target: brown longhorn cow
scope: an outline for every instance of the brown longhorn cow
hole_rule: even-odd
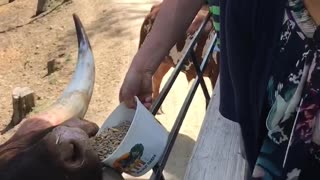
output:
[[[201,25],[202,22],[204,21],[209,10],[208,6],[204,5],[198,13],[189,27],[184,38],[177,42],[168,55],[164,59],[153,76],[152,82],[153,90],[153,101],[159,96],[160,86],[163,78],[170,69],[178,64],[179,60],[172,57],[175,49],[178,53],[185,49],[186,43],[188,39],[190,40]],[[214,30],[213,26],[212,21],[209,21],[204,28],[197,42],[195,49],[195,55],[198,61],[198,64],[201,64],[205,46],[207,42],[207,40],[213,37]],[[139,48],[141,47],[144,41],[148,34],[151,30],[154,22],[161,7],[161,3],[152,6],[150,11],[145,18],[141,27],[140,32]],[[203,74],[205,77],[209,77],[212,87],[214,87],[219,73],[218,59],[217,61],[213,61],[213,57],[211,54],[210,58],[211,58],[206,69]],[[188,81],[189,82],[197,76],[196,71],[194,67],[191,59],[188,59],[182,68],[182,72],[184,72]],[[160,112],[162,111],[160,108]]]
[[[76,70],[70,83],[61,96],[57,101],[44,111],[23,120],[21,125],[15,134],[6,142],[0,146],[0,179],[4,180],[99,180],[105,179],[114,180],[123,179],[120,174],[109,168],[104,171],[96,154],[88,145],[89,137],[94,136],[98,130],[98,126],[90,121],[82,120],[87,110],[91,97],[93,89],[95,76],[95,67],[90,45],[84,29],[78,17],[74,14],[74,19],[77,33],[79,50]]]

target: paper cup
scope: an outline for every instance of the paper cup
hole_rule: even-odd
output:
[[[163,153],[167,142],[168,136],[168,132],[142,104],[137,97],[135,97],[137,105],[136,110],[127,108],[122,102],[111,114],[105,121],[98,133],[99,134],[103,129],[115,127],[124,121],[132,121],[131,125],[127,133],[122,141],[118,147],[109,157],[101,162],[106,165],[125,173],[129,174],[133,176],[141,176],[151,170],[159,160]]]

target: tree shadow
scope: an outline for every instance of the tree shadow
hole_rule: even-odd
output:
[[[149,11],[150,10],[142,10],[138,8],[135,8],[136,4],[134,3],[124,3],[123,2],[121,6],[117,6],[118,2],[109,8],[104,10],[98,15],[96,19],[89,24],[85,25],[85,29],[90,39],[94,39],[98,35],[100,40],[102,37],[104,40],[113,39],[119,39],[120,42],[127,38],[128,39],[137,38],[138,32],[131,30],[134,28],[140,27],[144,18]],[[71,45],[76,41],[74,37],[75,35],[75,28],[67,32],[65,36],[61,37],[59,40],[65,44],[66,46]],[[94,46],[100,43],[103,43],[103,41],[97,40],[92,45]]]
[[[32,18],[32,16],[35,12],[34,7],[36,6],[36,2],[35,0],[31,0],[29,1],[26,0],[22,1],[15,1],[11,3],[6,4],[6,6],[0,6],[0,31],[5,31],[11,28],[18,27],[16,26],[21,26],[29,22]]]
[[[169,174],[173,176],[177,179],[183,179],[187,166],[188,163],[192,153],[195,143],[193,139],[188,136],[183,134],[179,134],[174,146],[172,150],[165,168],[165,171]]]

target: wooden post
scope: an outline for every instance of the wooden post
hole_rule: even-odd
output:
[[[62,60],[51,59],[53,60],[49,60],[47,63],[47,73],[44,77],[51,75],[53,73],[58,70],[62,69],[63,65],[61,61]]]
[[[3,5],[16,1],[14,0],[0,0],[0,6]]]
[[[48,5],[50,0],[38,0],[37,8],[36,12],[36,16],[48,10],[48,6],[50,5]]]
[[[53,59],[47,62],[47,75],[48,75],[52,74],[55,70],[55,59]]]
[[[36,16],[37,16],[42,13],[54,8],[62,4],[63,3],[70,1],[71,0],[38,0],[37,8],[36,12]]]
[[[13,90],[12,97],[13,112],[11,120],[7,127],[1,131],[1,134],[4,134],[15,126],[19,124],[26,116],[27,114],[31,112],[33,107],[35,107],[35,102],[34,93],[31,89],[27,87],[23,87],[23,88],[18,87]]]

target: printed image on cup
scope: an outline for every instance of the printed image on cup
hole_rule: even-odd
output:
[[[163,153],[168,139],[168,132],[142,104],[137,97],[135,97],[137,105],[135,109],[131,109],[126,107],[124,103],[121,103],[111,114],[105,121],[101,127],[97,135],[107,128],[112,128],[120,124],[125,121],[131,121],[130,127],[127,133],[122,141],[115,151],[112,154],[102,161],[105,165],[112,167],[122,172],[124,172],[133,176],[141,176],[146,173],[154,167],[159,160]]]

